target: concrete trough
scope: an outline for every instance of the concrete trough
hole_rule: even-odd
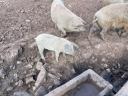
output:
[[[122,88],[118,91],[116,95],[113,96],[128,96],[128,81],[127,81]]]
[[[93,95],[96,96],[103,96],[107,94],[113,87],[110,83],[105,80],[100,76],[92,70],[90,69],[88,69],[88,70],[84,72],[78,76],[69,81],[63,85],[57,88],[45,95],[46,96],[79,96],[77,95],[65,95],[72,90],[73,90],[79,86],[82,85],[87,81],[92,81],[95,85],[101,89],[98,93],[98,94]],[[91,89],[87,91],[91,91],[92,91]],[[87,92],[85,90],[84,92]],[[81,94],[80,96],[82,96]],[[82,95],[84,96],[86,95]],[[87,93],[84,93],[85,94]]]

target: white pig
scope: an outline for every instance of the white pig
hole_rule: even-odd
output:
[[[67,8],[65,6],[63,2],[63,0],[53,0],[53,2],[51,6],[51,15],[52,21],[56,24],[58,28],[63,34],[64,37],[66,34],[66,32],[79,32],[84,31],[86,30],[85,25],[86,24],[85,21],[76,15]]]
[[[116,3],[127,3],[128,1],[128,0],[104,0],[102,1],[104,4],[105,5]]]
[[[55,51],[56,61],[58,62],[59,55],[61,52],[66,54],[73,55],[74,55],[75,51],[75,47],[77,50],[78,46],[74,43],[69,41],[63,38],[58,37],[53,35],[47,34],[41,34],[35,38],[39,51],[40,54],[42,59],[45,60],[43,53],[44,49],[51,50],[51,51]]]

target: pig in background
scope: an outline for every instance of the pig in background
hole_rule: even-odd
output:
[[[51,16],[52,20],[58,28],[62,33],[62,36],[65,36],[67,32],[81,32],[86,30],[85,26],[86,24],[86,22],[82,19],[76,15],[68,9],[65,7],[63,0],[53,0],[53,2],[51,6]]]
[[[118,33],[121,32],[121,33],[125,31],[125,32],[128,31],[128,3],[118,3],[116,4],[112,4],[105,7],[104,7],[97,12],[95,13],[94,17],[93,24],[90,30],[89,37],[91,40],[91,34],[96,31],[99,30],[101,30],[100,34],[102,39],[105,40],[105,35],[108,31],[112,30],[117,31],[118,35],[122,35]]]
[[[102,0],[103,4],[106,5],[112,4],[115,3],[128,3],[128,0]]]
[[[69,41],[63,38],[58,37],[53,35],[47,34],[41,34],[35,38],[37,46],[38,46],[39,52],[41,56],[42,59],[45,60],[45,58],[43,54],[44,49],[51,50],[49,51],[54,51],[55,53],[57,63],[58,61],[59,55],[61,52],[65,54],[72,55],[74,55],[75,51],[76,48],[77,50],[78,46],[74,43]]]

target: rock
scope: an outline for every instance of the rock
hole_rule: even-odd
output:
[[[35,62],[39,62],[40,61],[40,57],[38,55],[34,60]]]
[[[7,91],[9,91],[13,90],[13,87],[9,87],[8,86]]]
[[[22,52],[22,50],[21,46],[13,46],[7,50],[5,51],[7,52],[3,53],[3,56],[1,58],[7,62],[8,64],[12,64],[16,63],[16,61],[18,57]]]
[[[57,86],[61,84],[60,80],[61,79],[56,76],[50,73],[48,73],[48,75],[53,82],[54,85]]]
[[[56,76],[50,73],[48,73],[48,76],[53,79],[58,78]]]
[[[36,42],[35,42],[31,44],[30,43],[29,48],[35,48],[33,47],[37,46]]]
[[[21,61],[17,61],[18,66],[19,65],[23,63]]]
[[[18,74],[16,73],[12,76],[14,76],[14,80],[17,81],[18,79]]]
[[[29,23],[31,21],[28,19],[26,19],[25,22]]]
[[[34,77],[28,77],[25,79],[26,83],[27,84],[28,84],[32,82],[34,82],[36,81],[32,78]]]
[[[102,62],[106,62],[107,61],[106,58],[103,57],[101,60]]]
[[[10,67],[10,69],[14,69],[12,70],[16,69],[16,65],[15,64],[11,64]]]
[[[103,66],[104,68],[108,68],[108,64],[104,63],[106,64],[103,64]]]
[[[3,78],[4,79],[6,74],[3,68],[1,69],[0,70],[0,78]]]
[[[60,80],[56,79],[54,79],[54,85],[57,86],[61,84]]]
[[[44,86],[40,86],[35,93],[35,96],[45,96],[43,95],[47,94],[47,92]]]
[[[28,93],[24,91],[17,91],[19,92],[14,92],[13,96],[33,96]]]
[[[36,90],[41,84],[42,83],[44,82],[42,81],[46,81],[46,71],[44,67],[42,65],[40,73],[38,74],[37,79],[35,83],[35,88],[32,90]]]
[[[31,69],[33,68],[32,64],[29,64],[25,66],[26,68]]]
[[[36,67],[37,70],[41,70],[42,66],[43,66],[41,62],[37,62]]]
[[[128,79],[128,72],[125,72],[121,77],[121,78],[126,79]]]
[[[23,86],[23,82],[24,81],[20,80],[14,84],[18,86],[20,86],[18,87]]]

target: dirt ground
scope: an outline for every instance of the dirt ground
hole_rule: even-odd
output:
[[[48,33],[53,34],[60,37],[60,33],[52,21],[50,15],[50,9],[52,0],[1,0],[0,3],[0,48],[0,69],[3,71],[0,71],[0,96],[13,96],[14,92],[21,91],[26,91],[33,96],[34,92],[31,90],[36,80],[39,71],[37,71],[36,66],[37,62],[41,61],[37,46],[33,46],[34,42],[34,38],[38,35],[42,33]],[[109,69],[111,72],[111,78],[107,81],[110,81],[114,86],[115,80],[119,80],[121,79],[123,83],[119,83],[119,89],[128,79],[125,75],[128,71],[128,64],[127,66],[128,61],[127,56],[128,58],[128,41],[126,37],[119,38],[115,32],[106,36],[107,40],[103,41],[96,35],[93,36],[91,41],[92,47],[89,43],[87,37],[92,23],[93,17],[96,11],[103,7],[102,0],[65,0],[65,5],[71,10],[86,21],[88,27],[87,31],[79,34],[69,34],[67,39],[74,42],[79,45],[79,49],[75,56],[73,57],[66,55],[67,59],[60,56],[59,63],[55,62],[54,58],[49,56],[50,52],[47,52],[46,56],[48,56],[46,60],[47,61],[44,65],[48,73],[53,73],[57,78],[56,72],[62,75],[58,81],[57,79],[57,85],[49,76],[46,82],[43,82],[42,86],[45,86],[47,92],[57,87],[89,68],[93,69],[100,75],[104,70]],[[26,84],[26,78],[33,77],[33,81]],[[75,72],[72,71],[73,68]],[[122,79],[122,75],[124,78]]]

